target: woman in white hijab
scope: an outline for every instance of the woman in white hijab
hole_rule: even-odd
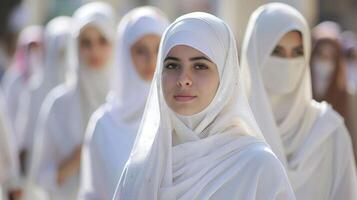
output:
[[[24,90],[20,96],[19,108],[16,121],[18,137],[18,143],[20,151],[24,151],[26,156],[26,171],[30,162],[31,152],[33,146],[33,142],[35,127],[37,123],[38,114],[43,101],[49,91],[56,86],[64,82],[65,71],[68,71],[69,65],[66,52],[68,48],[72,25],[70,17],[61,16],[53,19],[46,26],[44,34],[44,67],[39,71],[38,75],[29,82],[28,89]]]
[[[115,75],[112,88],[112,93],[109,102],[96,111],[89,123],[82,153],[80,195],[80,199],[110,199],[113,195],[121,173],[128,158],[136,135],[145,106],[147,96],[150,88],[150,84],[155,70],[157,53],[159,46],[161,36],[165,29],[169,25],[168,21],[161,11],[153,7],[141,7],[133,10],[124,16],[118,26],[117,53]]]
[[[109,72],[111,68],[112,47],[114,31],[114,21],[113,10],[108,4],[95,2],[81,6],[73,15],[73,38],[71,51],[69,52],[72,57],[71,61],[75,61],[73,67],[77,72],[77,76],[75,80],[64,85],[58,87],[53,90],[46,99],[41,109],[37,130],[39,135],[35,145],[33,164],[30,174],[36,183],[42,187],[48,192],[51,199],[76,199],[78,190],[80,154],[86,126],[91,113],[101,105],[105,100],[109,85]]]
[[[14,60],[12,64],[6,71],[1,82],[2,87],[4,91],[4,97],[7,105],[6,106],[9,114],[9,118],[10,122],[13,127],[14,131],[17,126],[15,123],[17,117],[19,104],[20,95],[26,87],[32,78],[32,75],[36,74],[42,66],[43,62],[43,28],[40,26],[27,26],[20,34],[17,43],[16,51],[14,56]]]
[[[296,195],[297,199],[309,200],[348,199],[348,200],[357,199],[356,169],[349,136],[342,118],[326,103],[318,103],[312,100],[309,62],[311,50],[310,35],[307,23],[301,14],[293,8],[287,5],[279,3],[272,3],[261,6],[252,14],[243,43],[242,54],[242,68],[245,85],[248,91],[250,105],[266,140],[284,165]]]
[[[263,138],[251,112],[245,95],[243,86],[238,76],[240,72],[235,40],[232,31],[222,20],[210,14],[198,12],[185,15],[177,19],[164,33],[159,51],[157,66],[148,100],[139,131],[131,154],[119,181],[114,199],[146,199],[150,200],[159,199],[265,199],[295,199],[282,165],[268,147]]]

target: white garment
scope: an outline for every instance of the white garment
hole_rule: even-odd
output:
[[[15,136],[13,132],[7,115],[7,111],[5,108],[6,104],[1,90],[0,95],[0,191],[9,187],[17,186],[19,185],[11,185],[16,183],[14,182],[19,180],[19,164],[16,145]]]
[[[44,99],[50,90],[64,81],[65,71],[68,71],[68,59],[65,57],[71,32],[71,18],[62,16],[53,19],[48,23],[45,29],[44,38],[45,64],[38,76],[34,77],[29,84],[26,90],[21,93],[18,112],[16,122],[17,126],[19,149],[27,149],[27,156],[31,156],[31,152],[33,145],[34,134],[39,112]],[[27,163],[32,162],[28,158]]]
[[[270,3],[260,7],[252,14],[243,44],[242,55],[242,76],[247,87],[250,105],[267,141],[284,165],[297,198],[305,200],[313,199],[317,200],[336,199],[357,199],[357,187],[355,167],[350,140],[342,118],[325,103],[318,103],[312,100],[309,62],[311,50],[310,41],[310,35],[307,23],[301,14],[293,8],[281,3]],[[262,75],[265,61],[269,56],[280,39],[291,30],[298,30],[302,34],[305,58],[304,73],[299,85],[292,93],[281,95],[274,94],[268,91],[264,85]],[[275,113],[282,113],[280,121],[274,118]],[[276,71],[276,76],[286,76],[280,71]]]
[[[159,199],[278,199],[295,199],[281,164],[265,143],[263,138],[251,112],[239,77],[240,73],[235,39],[231,30],[223,21],[212,15],[206,13],[196,12],[179,17],[166,31],[161,41],[156,71],[141,125],[131,154],[119,181],[114,199],[146,199],[150,200]],[[192,116],[186,116],[184,120],[170,109],[165,102],[162,90],[161,74],[163,69],[163,62],[169,50],[177,45],[186,45],[201,51],[217,65],[220,79],[220,84],[215,96],[209,105],[202,111]],[[197,128],[192,129],[193,123]],[[173,138],[179,139],[173,142]],[[190,120],[191,124],[186,124]],[[173,146],[174,142],[178,145]]]
[[[111,29],[114,25],[114,19],[113,12],[110,6],[104,3],[94,2],[82,6],[74,13],[73,18],[74,28],[72,34],[73,39],[69,47],[75,48],[70,50],[73,64],[79,64],[76,66],[70,66],[76,73],[74,78],[64,84],[53,89],[46,98],[41,108],[37,126],[38,138],[35,144],[33,162],[30,173],[31,181],[33,181],[45,190],[51,199],[76,199],[78,194],[79,178],[79,173],[65,181],[61,187],[57,183],[57,172],[60,164],[66,159],[73,154],[74,150],[82,145],[84,136],[84,132],[89,118],[93,111],[98,108],[100,104],[104,103],[105,99],[104,93],[108,92],[105,82],[109,82],[107,70],[110,70],[110,66],[106,66],[93,70],[84,65],[80,65],[77,46],[78,40],[78,33],[89,24],[100,31],[111,44],[113,41],[113,37],[109,36],[115,32]],[[97,83],[99,85],[92,85]]]
[[[106,105],[102,106],[92,117],[88,125],[86,133],[86,139],[83,148],[81,170],[80,194],[79,199],[110,199],[113,195],[115,188],[125,164],[130,154],[145,106],[147,95],[149,93],[150,83],[141,79],[137,73],[132,62],[130,51],[131,46],[139,39],[148,34],[154,34],[161,36],[168,24],[167,20],[158,9],[151,7],[141,7],[133,10],[124,16],[118,27],[117,54],[112,87],[112,95]]]
[[[16,121],[20,100],[21,93],[25,90],[32,76],[38,72],[38,70],[41,66],[34,65],[36,61],[36,64],[42,65],[40,60],[33,59],[34,55],[34,52],[28,50],[31,43],[37,43],[42,44],[43,36],[43,30],[41,26],[29,26],[22,30],[19,36],[13,62],[11,66],[7,69],[1,82],[2,86],[4,90],[4,95],[9,115],[9,119],[12,126],[15,132],[17,138],[19,137],[16,131],[17,126]]]

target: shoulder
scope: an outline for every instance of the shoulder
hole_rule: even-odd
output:
[[[103,135],[106,130],[106,128],[114,126],[111,124],[113,124],[110,116],[110,111],[108,103],[101,105],[91,116],[87,127],[87,128],[85,136],[85,140],[88,144],[93,142],[93,138],[98,136],[99,135]]]

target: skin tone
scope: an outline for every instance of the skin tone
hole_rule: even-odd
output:
[[[212,61],[203,53],[189,46],[183,45],[177,45],[170,50],[167,56],[164,60],[164,67],[162,73],[162,78],[163,92],[166,102],[171,109],[178,114],[187,116],[196,114],[205,109],[210,103],[214,97],[219,86],[219,73],[216,64]]]
[[[99,69],[106,66],[107,64],[110,60],[112,55],[112,45],[101,33],[97,28],[90,26],[88,26],[82,30],[79,36],[79,52],[80,60],[86,64],[88,66],[95,69]]]
[[[80,145],[74,150],[70,157],[63,161],[59,167],[57,174],[57,184],[61,186],[68,178],[78,173],[80,165],[80,159],[82,146]]]
[[[314,59],[317,59],[327,61],[333,61],[335,58],[336,52],[333,45],[332,45],[328,43],[323,43],[318,47],[317,52],[315,55]]]
[[[302,38],[300,32],[296,31],[291,31],[287,33],[280,39],[280,40],[272,52],[272,56],[274,56],[284,58],[294,58],[299,57],[304,55]]]
[[[132,61],[134,65],[135,69],[141,78],[146,81],[151,81],[155,72],[157,55],[160,42],[160,36],[159,36],[155,34],[149,34],[142,37],[135,42],[132,46],[130,50],[131,52]]]

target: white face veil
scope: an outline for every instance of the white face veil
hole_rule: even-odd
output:
[[[117,33],[115,66],[113,70],[114,71],[112,80],[111,93],[109,99],[109,103],[112,105],[111,114],[117,121],[125,122],[127,124],[138,124],[142,115],[150,88],[150,82],[143,81],[136,71],[133,63],[130,50],[132,45],[143,36],[150,34],[161,36],[169,23],[167,19],[161,11],[153,7],[146,6],[134,9],[124,16],[118,26]]]
[[[194,145],[197,150],[197,157],[202,158],[200,153],[207,151],[215,152],[219,148],[213,144],[221,144],[228,141],[237,142],[237,138],[243,136],[252,136],[262,142],[263,138],[252,114],[244,92],[243,84],[239,77],[240,71],[235,40],[232,32],[223,21],[212,15],[205,13],[196,12],[184,15],[171,24],[164,34],[160,46],[156,70],[146,107],[135,144],[119,183],[115,197],[121,199],[168,199],[172,190],[178,190],[173,192],[179,195],[183,193],[190,196],[190,190],[203,189],[193,187],[189,184],[185,184],[184,188],[173,188],[173,181],[176,171],[175,167],[189,158],[178,152],[180,147],[186,149],[182,145]],[[169,108],[164,99],[161,78],[163,67],[163,62],[169,50],[177,45],[186,45],[201,51],[217,64],[220,80],[220,85],[213,100],[203,111],[193,116],[187,116],[187,118],[200,116],[196,127],[193,131],[188,123],[182,120]],[[203,164],[209,166],[219,160],[210,156]],[[173,147],[172,134],[180,138],[181,144]],[[206,177],[198,187],[203,187],[211,181],[210,177]],[[206,133],[200,137],[201,131]],[[238,148],[235,143],[233,148]],[[243,129],[243,123],[247,128]],[[210,191],[205,193],[209,195]]]
[[[323,156],[317,157],[308,163],[307,160],[312,152],[323,143],[328,136],[341,124],[341,120],[329,119],[330,121],[315,122],[321,113],[322,107],[327,105],[315,103],[312,99],[310,72],[309,62],[311,49],[309,28],[303,16],[295,9],[287,5],[280,3],[269,3],[258,8],[252,15],[248,25],[242,48],[242,72],[243,77],[249,97],[249,103],[265,138],[286,168],[293,187],[299,187],[309,177],[320,161]],[[264,64],[279,41],[285,34],[294,30],[298,31],[302,34],[305,61],[304,70],[300,83],[293,92],[293,98],[290,98],[288,103],[289,107],[282,107],[279,109],[289,109],[284,119],[278,126],[273,114],[273,109],[270,104],[271,96],[265,88],[262,77],[262,69]],[[307,134],[311,134],[308,143],[303,143],[307,137]],[[275,76],[281,76],[278,71]]]

